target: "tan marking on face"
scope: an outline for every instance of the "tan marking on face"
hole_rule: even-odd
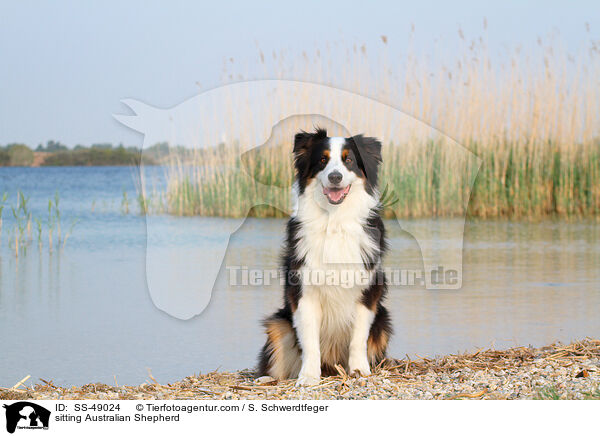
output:
[[[349,150],[348,149],[344,149],[341,154],[342,160],[343,161],[345,161],[349,154]]]

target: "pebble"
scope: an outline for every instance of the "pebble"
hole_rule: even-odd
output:
[[[254,381],[258,384],[261,384],[273,382],[276,380],[273,377],[269,376],[263,376],[258,378]]]
[[[391,361],[389,366],[375,370],[373,375],[356,379],[342,375],[323,379],[320,385],[308,388],[295,388],[295,380],[276,381],[270,376],[254,378],[250,370],[228,373],[210,373],[187,378],[167,385],[142,383],[138,386],[111,386],[99,383],[67,388],[50,385],[38,385],[23,389],[0,389],[0,400],[31,399],[35,400],[54,399],[130,399],[134,400],[155,399],[252,399],[256,400],[295,399],[475,399],[569,399],[600,398],[600,340],[587,339],[567,346],[555,345],[534,349],[521,347],[504,351],[487,350],[471,355],[453,355],[421,361]],[[574,350],[572,354],[552,358],[566,349]],[[587,376],[575,377],[585,368]],[[246,389],[231,390],[235,385]]]

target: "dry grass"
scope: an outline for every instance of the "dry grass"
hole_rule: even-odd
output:
[[[327,96],[313,95],[281,96],[277,103],[280,107],[302,108],[304,103],[320,101],[343,119],[349,110],[366,133],[383,139],[385,156],[382,179],[399,200],[387,213],[403,217],[440,216],[462,216],[471,197],[467,212],[473,216],[537,217],[550,215],[567,216],[597,216],[600,211],[600,86],[599,42],[592,40],[575,53],[566,53],[558,36],[543,40],[526,49],[516,47],[503,53],[493,53],[487,48],[485,29],[482,36],[468,41],[459,29],[456,56],[435,52],[431,57],[407,47],[391,47],[384,37],[379,47],[331,45],[309,52],[296,53],[284,51],[268,55],[259,50],[258,60],[240,64],[232,59],[224,65],[223,84],[250,79],[274,78],[298,80],[329,85],[374,98],[411,116],[414,121],[402,126],[392,126],[388,117],[380,113],[367,113],[325,100]],[[289,204],[287,190],[262,192],[263,187],[257,180],[288,188],[292,178],[290,149],[293,130],[308,123],[291,123],[276,142],[279,147],[254,155],[243,164],[239,155],[253,144],[256,131],[262,129],[259,116],[249,112],[247,125],[235,126],[225,133],[226,143],[198,153],[191,166],[174,161],[169,170],[167,191],[159,194],[155,211],[183,215],[245,216],[250,199],[260,198],[284,208]],[[476,169],[474,161],[462,159],[418,119],[457,141],[483,160],[471,195],[471,177]],[[258,101],[253,105],[240,105],[233,96],[230,110],[257,112],[270,110]],[[214,132],[207,132],[198,144],[214,144]],[[273,209],[263,209],[255,213],[259,216],[282,215]],[[249,96],[240,96],[240,101],[246,101]],[[242,168],[249,169],[251,177]]]
[[[50,380],[24,389],[19,383],[12,389],[0,389],[0,399],[80,399],[84,398],[107,399],[326,399],[397,398],[437,398],[441,399],[482,398],[534,398],[557,395],[575,382],[574,391],[565,397],[580,395],[584,398],[595,398],[599,380],[600,340],[588,338],[568,345],[556,344],[540,348],[518,347],[505,350],[481,350],[471,353],[444,356],[438,358],[388,359],[375,369],[373,375],[357,379],[349,377],[342,367],[338,368],[339,375],[322,379],[320,385],[309,388],[295,388],[295,380],[280,381],[255,379],[252,372],[248,370],[231,373],[212,372],[188,377],[181,381],[165,385],[158,383],[150,373],[148,382],[138,386],[111,386],[100,383],[92,383],[79,387],[57,387]],[[534,377],[542,378],[545,384],[539,388]],[[428,391],[430,396],[415,396]],[[554,386],[562,381],[564,386]],[[589,383],[580,386],[582,380]]]

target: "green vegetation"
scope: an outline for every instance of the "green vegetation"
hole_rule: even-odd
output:
[[[121,205],[121,211],[124,215],[129,214],[130,205],[130,201],[126,190],[123,190]]]
[[[594,390],[586,393],[584,393],[584,398],[588,400],[600,400],[600,387],[598,387]]]
[[[541,400],[560,400],[561,398],[559,393],[556,387],[552,386],[546,386],[538,390],[537,394],[534,398],[534,399]]]
[[[534,399],[539,400],[561,400],[561,395],[559,391],[556,386],[546,386],[539,389],[535,395]],[[600,400],[600,388],[594,388],[596,389],[588,392],[582,392],[583,399],[588,400]]]
[[[381,171],[381,189],[385,194],[385,216],[391,217],[462,216],[492,217],[595,216],[600,215],[600,143],[586,147],[581,146],[576,154],[550,145],[537,151],[535,159],[523,147],[500,145],[494,148],[483,148],[476,153],[482,162],[478,172],[475,158],[457,159],[444,145],[431,142],[420,148],[411,143],[400,146],[384,145],[384,162]],[[215,151],[213,157],[206,151],[194,161],[195,165],[173,164],[168,169],[168,186],[165,192],[145,196],[145,190],[139,191],[141,210],[179,215],[197,215],[243,217],[256,201],[279,207],[262,207],[253,209],[251,214],[261,217],[284,216],[290,201],[290,188],[293,177],[290,147],[281,146],[277,151],[270,150],[245,155],[233,148],[223,155]],[[475,181],[471,190],[471,179],[475,175]],[[411,154],[405,151],[412,148]]]
[[[256,70],[255,66],[229,62],[223,82],[270,77],[333,85],[360,95],[371,96],[402,111],[407,117],[392,122],[383,109],[353,108],[314,92],[278,96],[270,105],[287,113],[297,113],[303,107],[325,107],[331,121],[353,118],[350,134],[363,133],[383,139],[384,162],[381,172],[381,188],[395,199],[384,212],[390,217],[460,216],[534,218],[547,216],[570,217],[599,217],[600,208],[600,47],[596,41],[590,41],[590,47],[575,53],[565,53],[555,38],[546,43],[540,38],[533,47],[514,47],[496,58],[487,50],[485,34],[468,42],[460,31],[457,44],[464,49],[457,57],[441,56],[433,65],[427,55],[411,52],[395,60],[385,38],[373,56],[367,47],[348,47],[345,53],[349,67],[342,74],[331,60],[344,54],[344,45],[317,49],[311,53],[274,53],[272,57],[259,52],[260,77],[246,76],[242,72]],[[313,130],[315,119],[290,121],[274,145],[243,155],[255,143],[256,133],[266,130],[254,106],[246,104],[248,95],[232,95],[230,112],[248,111],[247,125],[235,126],[235,139],[226,144],[196,152],[185,160],[170,159],[167,189],[147,195],[148,187],[141,186],[139,192],[150,213],[242,217],[257,201],[277,206],[254,208],[252,213],[257,216],[282,216],[290,203],[289,194],[292,178],[291,140],[298,129]],[[206,131],[197,146],[215,143],[215,136]],[[481,167],[476,160],[456,150],[468,150],[480,159]],[[330,125],[323,125],[332,133],[348,135]],[[199,120],[199,125],[211,124],[208,120]]]
[[[348,68],[341,74],[331,61],[343,55],[343,48],[316,49],[313,53],[273,53],[272,59],[260,52],[256,61],[262,64],[259,77],[248,77],[240,73],[258,68],[228,61],[223,82],[271,77],[325,84],[375,98],[385,105],[355,108],[314,92],[295,95],[278,95],[263,108],[247,104],[249,95],[232,95],[227,108],[232,114],[247,111],[244,124],[232,126],[232,132],[218,132],[218,137],[235,138],[219,144],[211,128],[199,133],[195,150],[160,143],[143,152],[143,161],[139,149],[104,144],[70,149],[52,140],[35,151],[47,154],[41,165],[103,165],[164,164],[168,184],[163,191],[146,185],[143,170],[136,201],[142,213],[244,217],[248,212],[259,217],[283,216],[289,211],[292,174],[291,140],[299,129],[311,130],[316,122],[311,118],[289,120],[272,144],[252,151],[258,133],[266,130],[257,107],[266,112],[272,107],[292,114],[304,107],[327,107],[329,120],[324,126],[333,134],[346,134],[334,120],[354,119],[351,134],[364,133],[382,139],[384,160],[380,177],[381,191],[386,193],[386,217],[456,216],[529,218],[552,217],[600,217],[600,46],[593,40],[588,48],[572,54],[564,52],[555,37],[547,44],[540,38],[534,47],[509,49],[497,59],[487,50],[485,34],[468,42],[460,30],[458,44],[463,49],[457,57],[442,56],[432,65],[430,57],[411,51],[395,60],[385,37],[373,56],[365,46],[346,49]],[[387,104],[408,115],[392,121],[383,108]],[[121,207],[126,214],[130,209],[131,199],[124,194]],[[198,125],[214,125],[213,113],[205,120],[198,120]],[[10,165],[13,159],[0,153],[0,165]]]
[[[139,165],[142,158],[141,149],[134,147],[125,147],[121,145],[115,147],[111,144],[95,144],[90,147],[78,145],[71,149],[63,144],[53,141],[48,141],[46,146],[39,145],[34,152],[25,144],[10,144],[5,147],[0,147],[0,166],[100,166]],[[143,155],[143,163],[150,166],[155,163],[151,156],[161,154],[153,149]]]
[[[82,148],[74,150],[62,151],[55,152],[48,155],[42,164],[44,166],[96,166],[119,165],[139,165],[140,159],[140,155],[139,151],[129,151],[122,147],[106,149],[92,147],[90,148]]]
[[[35,150],[43,156],[43,160],[39,165],[46,166],[107,166],[130,165],[139,165],[142,157],[140,149],[133,147],[125,147],[121,145],[114,147],[110,144],[95,144],[90,147],[85,147],[77,144],[72,150],[59,143],[49,141],[45,148],[40,146]],[[145,159],[144,164],[154,164],[150,159]]]
[[[7,197],[8,194],[5,191],[0,199],[0,245],[1,243],[2,232],[3,220],[3,212],[6,205]]]
[[[25,196],[23,192],[18,191],[16,204],[10,206],[13,220],[13,226],[8,231],[7,245],[13,251],[16,257],[26,254],[28,249],[34,241],[32,226],[34,222],[36,226],[36,236],[35,240],[40,251],[43,249],[43,233],[45,224],[48,235],[48,248],[49,252],[53,251],[55,247],[64,249],[77,221],[76,219],[72,221],[68,231],[63,237],[61,234],[61,214],[59,206],[60,202],[60,198],[57,191],[53,199],[49,199],[48,204],[48,215],[45,223],[40,217],[34,217],[28,206],[29,198]],[[3,224],[3,213],[7,203],[7,192],[0,196],[0,246],[2,242]]]
[[[32,165],[34,158],[34,154],[30,148],[23,144],[9,144],[5,147],[0,147],[0,166],[28,166]]]

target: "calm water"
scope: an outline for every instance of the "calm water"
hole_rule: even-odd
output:
[[[243,264],[260,268],[275,268],[285,221],[249,219],[233,237],[208,308],[200,315],[184,322],[157,309],[150,299],[145,276],[146,219],[134,213],[123,213],[123,191],[132,200],[135,196],[134,174],[131,168],[0,168],[0,192],[10,192],[9,202],[14,205],[17,188],[25,192],[34,215],[46,218],[48,201],[58,188],[64,233],[74,218],[79,219],[64,249],[48,253],[46,240],[40,253],[36,243],[17,259],[7,245],[13,224],[9,207],[5,209],[0,248],[0,386],[10,386],[29,373],[35,382],[40,377],[61,384],[81,384],[97,381],[108,383],[134,384],[146,381],[148,367],[159,382],[171,382],[196,372],[239,369],[253,366],[263,338],[259,320],[277,308],[282,298],[277,285],[261,288],[232,287],[228,283],[227,265]],[[600,336],[600,232],[598,223],[521,223],[478,221],[465,224],[463,289],[454,291],[429,291],[420,286],[391,288],[387,304],[393,317],[395,332],[389,354],[393,356],[414,355],[431,356],[489,346],[540,345],[557,340],[567,341],[587,336]],[[416,269],[421,268],[419,244],[395,222],[388,223],[392,249],[386,263]],[[179,235],[223,226],[221,219],[163,217],[166,232],[176,228]],[[425,220],[411,224],[431,228],[443,228],[448,222]],[[172,237],[172,245],[181,244],[181,238]]]

